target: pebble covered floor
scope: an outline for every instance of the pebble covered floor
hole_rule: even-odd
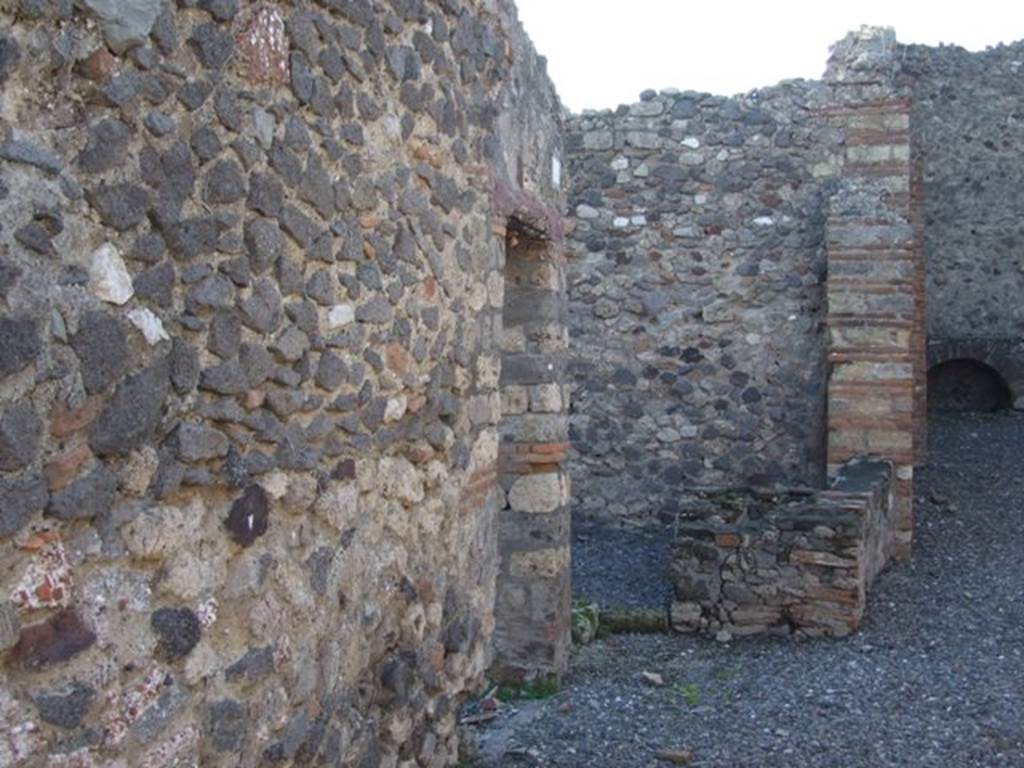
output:
[[[913,560],[890,568],[876,581],[862,631],[844,640],[797,641],[789,638],[768,637],[720,643],[708,638],[662,635],[618,635],[578,651],[562,691],[551,699],[508,706],[481,734],[481,766],[564,766],[624,768],[681,764],[704,767],[869,768],[896,767],[989,768],[1024,766],[1024,476],[1019,469],[1024,450],[1024,413],[932,416],[929,465],[919,472],[916,505],[918,523]],[[644,671],[659,674],[665,685],[655,685],[643,678]]]
[[[670,580],[671,542],[670,529],[660,530],[647,527],[634,529],[614,527],[598,524],[574,524],[572,542],[572,582],[574,599],[620,608],[641,608],[664,609],[671,600],[672,588]]]

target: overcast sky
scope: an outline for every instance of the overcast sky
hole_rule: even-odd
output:
[[[1024,38],[1024,4],[1019,0],[857,0],[853,2],[788,0],[517,0],[522,21],[541,54],[548,58],[549,70],[564,103],[575,112],[587,108],[609,108],[636,101],[642,89],[671,87],[731,95],[792,78],[819,78],[824,70],[829,45],[862,24],[893,26],[901,43],[955,43],[971,50]]]

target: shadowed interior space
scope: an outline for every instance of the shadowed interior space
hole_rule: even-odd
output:
[[[928,372],[928,402],[929,410],[940,412],[987,412],[1008,409],[1012,402],[1011,391],[1001,375],[993,367],[976,360],[963,358],[948,361],[932,367]]]

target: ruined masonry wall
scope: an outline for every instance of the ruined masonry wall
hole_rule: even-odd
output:
[[[915,142],[924,158],[925,247],[927,256],[930,337],[939,340],[969,336],[1019,338],[1024,334],[1024,310],[1019,299],[1024,288],[1024,224],[1019,213],[1024,207],[1024,165],[1019,161],[1024,144],[1023,82],[1024,42],[973,53],[958,47],[905,46],[900,49],[900,78],[911,91]]]
[[[499,521],[500,572],[498,581],[495,677],[517,684],[529,679],[550,679],[564,670],[568,660],[571,608],[569,530],[569,478],[567,473],[569,388],[564,375],[568,344],[565,304],[565,265],[560,248],[513,230],[509,232],[503,337],[502,410],[499,482],[505,494]]]
[[[1024,62],[1024,42],[973,53],[954,46],[907,46],[900,48],[900,79],[912,94],[914,148],[923,169],[924,246],[927,266],[928,324],[928,358],[931,365],[963,357],[990,365],[1005,379],[1019,408],[1024,402],[1024,316],[1018,297],[1024,289],[1024,227],[1020,219],[1024,168],[1019,160],[1024,141],[1024,115],[1019,108],[1024,94],[1020,73]]]
[[[716,494],[693,508],[679,528],[673,546],[672,575],[675,596],[670,610],[672,627],[681,632],[713,632],[725,636],[770,633],[842,637],[856,630],[865,612],[867,589],[886,561],[884,540],[891,525],[891,465],[882,461],[853,462],[842,466],[828,491],[775,495],[738,492]]]
[[[507,0],[341,0],[285,5],[209,0],[176,8],[145,0],[91,3],[85,12],[61,2],[0,3],[0,586],[0,764],[34,766],[289,765],[447,765],[455,762],[455,723],[461,699],[479,683],[490,658],[496,572],[499,381],[505,221],[511,207],[561,211],[558,100]]]
[[[892,83],[895,38],[891,30],[860,30],[834,46],[825,77],[834,90],[831,104],[821,112],[843,139],[838,185],[828,201],[825,231],[828,344],[828,491],[807,494],[799,501],[764,494],[746,509],[713,508],[695,522],[682,523],[673,556],[673,626],[682,631],[705,630],[743,634],[793,631],[808,635],[844,636],[859,627],[872,579],[893,559],[910,555],[913,529],[913,470],[923,435],[924,311],[924,269],[920,244],[920,200],[911,147],[912,124],[909,103]]]
[[[573,439],[574,509],[584,514],[612,518],[672,517],[683,487],[714,484],[817,484],[824,478],[826,356],[823,239],[827,203],[841,166],[843,134],[821,111],[836,96],[824,83],[793,82],[730,99],[694,93],[647,92],[641,102],[611,112],[587,113],[569,120],[567,142],[576,226],[572,239],[576,254],[570,265],[570,322],[573,351]]]

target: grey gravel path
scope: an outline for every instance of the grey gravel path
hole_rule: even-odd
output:
[[[611,528],[606,526],[574,524],[572,539],[572,581],[574,598],[593,601],[605,606],[653,608],[663,608],[672,595],[669,570],[671,555],[671,537],[648,528],[634,529]]]
[[[712,640],[677,636],[618,636],[586,648],[576,656],[564,690],[554,698],[506,710],[489,731],[504,737],[502,755],[484,758],[480,766],[558,766],[622,768],[672,765],[657,758],[658,749],[692,750],[691,766],[753,768],[1024,767],[1024,414],[937,416],[931,422],[931,459],[919,476],[917,544],[912,562],[894,566],[878,577],[863,630],[848,640],[796,641],[786,638],[760,638],[720,644]],[[666,686],[656,688],[640,679],[644,670],[661,674]]]

